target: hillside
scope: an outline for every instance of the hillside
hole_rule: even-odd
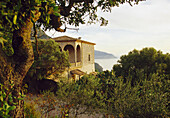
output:
[[[40,29],[37,29],[37,38],[40,39],[50,39],[52,37],[50,37],[47,35],[46,35],[44,31]],[[31,40],[34,40],[34,30],[32,28],[31,33]]]
[[[95,50],[95,59],[107,59],[118,58],[112,54],[100,51]]]
[[[103,72],[103,67],[97,63],[95,61],[95,70],[98,72]]]

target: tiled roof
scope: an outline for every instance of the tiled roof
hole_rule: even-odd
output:
[[[59,36],[61,37],[51,38],[57,42],[68,42],[72,41],[70,42],[74,41],[86,43],[90,44],[95,45],[95,43],[90,42],[82,40],[81,40],[78,38],[74,38],[67,36]]]
[[[61,37],[52,38],[53,40],[58,41],[69,41],[67,40],[72,41],[76,41],[78,39],[67,36],[59,36]]]

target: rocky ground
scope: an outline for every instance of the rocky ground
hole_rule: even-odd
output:
[[[53,95],[44,95],[38,94],[40,95],[27,94],[24,101],[25,101],[25,105],[30,108],[30,112],[31,110],[35,116],[36,115],[37,118],[66,118],[61,116],[68,116],[69,114],[69,118],[75,118],[75,111],[72,107],[74,106],[72,105],[68,105],[56,99],[57,98]],[[114,118],[116,117],[105,115],[106,114],[96,113],[92,113],[94,114],[89,113],[85,113],[79,114],[78,112],[77,117],[78,118]],[[83,108],[80,109],[83,111]]]

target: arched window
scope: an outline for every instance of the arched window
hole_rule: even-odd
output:
[[[77,45],[77,62],[81,62],[81,54],[80,47],[81,46]]]
[[[66,45],[64,48],[65,51],[67,51],[68,49],[69,53],[69,59],[70,63],[75,63],[75,54],[74,47],[71,45]]]

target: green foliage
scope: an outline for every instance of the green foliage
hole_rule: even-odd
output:
[[[10,117],[9,112],[15,109],[16,107],[16,105],[13,101],[14,98],[13,97],[11,93],[11,92],[13,88],[13,84],[10,84],[10,89],[8,89],[5,87],[3,86],[5,85],[0,84],[0,88],[1,86],[0,91],[0,116],[4,118]]]
[[[59,10],[55,8],[57,7],[54,0],[45,0],[47,1],[41,0],[29,0],[25,1],[21,0],[1,0],[0,3],[0,42],[3,46],[3,49],[6,53],[9,56],[13,55],[14,52],[12,46],[12,35],[14,30],[18,30],[22,27],[26,25],[25,23],[26,21],[27,20],[31,18],[31,21],[35,24],[34,20],[33,20],[38,12],[41,12],[41,15],[40,20],[42,17],[45,18],[43,22],[41,22],[41,25],[48,26],[50,18],[48,17],[50,16],[48,13],[50,9],[54,9],[54,13],[56,14],[58,13],[59,15]],[[37,23],[36,23],[37,25],[39,24]],[[44,4],[45,2],[45,6]]]
[[[168,93],[170,88],[169,89],[169,84],[170,80],[166,79],[166,75],[152,74],[150,75],[150,79],[143,75],[141,80],[132,86],[132,82],[129,78],[125,83],[123,78],[114,76],[113,72],[105,71],[100,73],[96,76],[88,75],[83,77],[79,80],[74,83],[60,83],[60,90],[56,93],[58,94],[57,98],[62,101],[63,105],[72,105],[68,110],[68,115],[74,114],[74,118],[82,114],[99,113],[111,115],[115,117],[136,118],[144,118],[151,117],[149,118],[162,117],[168,117],[169,113],[169,97],[170,97]]]
[[[65,68],[69,66],[68,53],[64,51],[62,53],[60,50],[58,43],[53,40],[39,40],[38,43],[38,53],[36,50],[36,45],[33,41],[33,47],[35,56],[35,60],[34,63],[29,71],[27,75],[29,77],[36,77],[36,79],[40,79],[48,77],[52,74],[56,76],[65,70]]]
[[[26,96],[22,95],[21,94],[21,93],[18,95],[22,96],[17,98],[16,97],[12,95],[12,92],[14,88],[12,87],[14,87],[14,83],[12,81],[9,85],[9,88],[8,88],[2,84],[0,82],[0,117],[5,118],[9,118],[10,116],[10,112],[15,109],[16,109],[17,103],[14,102],[14,99],[23,100],[23,98]]]
[[[24,25],[26,19],[31,15],[33,19],[35,16],[35,12],[38,11],[42,13],[42,17],[43,16],[47,19],[47,16],[45,17],[45,14],[46,16],[49,9],[49,7],[50,7],[54,9],[56,7],[55,2],[54,0],[47,0],[45,3],[44,0],[29,0],[25,1],[21,0],[16,1],[10,0],[3,0],[0,2],[0,6],[1,14],[0,12],[1,23],[4,23],[5,28],[7,27],[11,29],[12,31],[16,29],[18,29],[23,25]],[[56,13],[60,10],[55,10],[55,14]],[[47,21],[48,23],[48,19],[45,23],[44,21],[45,25]]]
[[[2,46],[3,51],[7,54],[5,55],[12,56],[14,52],[14,51],[12,47],[12,36],[11,31],[10,31],[7,29],[3,30],[0,28],[0,46],[1,44]],[[2,30],[2,33],[1,31]]]
[[[98,81],[96,81],[95,77],[91,75],[89,76],[85,76],[81,79],[74,83],[62,82],[60,84],[60,88],[58,92],[57,93],[57,97],[61,102],[62,100],[63,105],[61,106],[70,106],[72,107],[67,107],[68,111],[68,113],[69,117],[72,113],[73,117],[77,117],[77,115],[91,113],[95,110],[96,104],[99,104],[93,98],[95,93],[95,89],[98,85]]]
[[[73,8],[69,10],[69,9],[65,3],[65,0],[56,0],[58,1],[52,0],[29,0],[25,1],[21,0],[1,0],[0,5],[0,11],[1,9],[0,16],[0,23],[3,31],[4,33],[6,29],[10,29],[10,31],[16,30],[20,28],[24,25],[25,25],[25,22],[28,17],[32,16],[32,22],[35,23],[33,19],[34,17],[35,19],[35,15],[37,12],[41,12],[41,15],[38,21],[37,26],[41,26],[42,25],[47,29],[55,28],[54,25],[55,23],[50,24],[50,20],[52,19],[50,12],[50,10],[53,10],[53,15],[57,17],[61,17],[60,11],[61,12],[62,12],[61,7],[68,14],[66,15],[62,15],[65,16],[61,18],[61,23],[67,23],[71,25],[79,26],[79,24],[84,24],[87,15],[88,13],[89,18],[88,23],[95,23],[95,21],[100,21],[101,25],[105,25],[109,22],[102,17],[99,17],[96,12],[99,7],[100,7],[102,11],[106,12],[111,11],[111,8],[127,2],[131,5],[131,2],[137,3],[143,0],[128,0],[130,1],[122,0],[124,1],[116,0],[115,1],[109,0],[103,0],[95,1],[95,5],[93,0],[85,1],[86,2],[81,1],[77,2],[74,0],[72,0],[72,2],[76,2],[68,7],[73,7]]]
[[[53,94],[47,93],[41,95],[31,104],[40,106],[36,109],[41,109],[41,114],[47,115],[51,113],[51,111],[55,110],[60,111],[54,115],[61,117],[77,117],[82,114],[107,114],[114,117],[137,118],[153,118],[158,117],[162,118],[169,117],[169,92],[170,86],[169,88],[170,80],[166,79],[166,75],[152,74],[150,75],[150,79],[143,75],[141,81],[137,82],[136,84],[132,86],[132,82],[129,78],[125,83],[123,78],[119,77],[115,77],[114,72],[105,71],[100,73],[96,76],[91,75],[87,75],[83,77],[79,80],[75,82],[63,81],[60,82],[60,88],[57,92],[57,96],[51,95]],[[30,100],[33,100],[32,97],[30,97]]]
[[[31,53],[29,54],[31,47],[27,47],[28,45],[29,41],[25,41],[27,37],[22,37],[22,36],[29,36],[28,32],[23,31],[27,28],[32,25],[29,21],[30,21],[35,25],[39,26],[39,27],[43,25],[45,29],[49,29],[54,28],[58,31],[62,31],[57,29],[64,23],[67,23],[73,25],[78,26],[85,23],[86,16],[90,16],[89,17],[88,23],[93,23],[96,21],[101,21],[101,25],[106,25],[107,21],[102,17],[98,19],[96,12],[98,7],[105,11],[111,10],[111,7],[117,6],[120,4],[127,2],[131,3],[132,2],[139,3],[137,2],[143,0],[128,0],[130,1],[124,0],[122,1],[118,0],[112,1],[104,0],[100,0],[93,4],[94,0],[88,0],[88,2],[85,0],[80,0],[80,2],[76,0],[69,0],[74,2],[67,7],[65,4],[65,0],[56,0],[58,1],[52,0],[0,0],[0,40],[1,44],[5,46],[4,42],[7,40],[8,42],[6,45],[9,45],[4,48],[8,56],[13,55],[13,50],[11,47],[13,37],[13,33],[16,33],[13,39],[17,39],[17,35],[24,39],[23,43],[26,47],[22,46],[17,47],[22,41],[16,41],[17,44],[13,43],[17,48],[15,51],[16,55],[22,55],[26,58],[21,60],[28,63],[19,63],[11,58],[6,62],[6,60],[2,63],[7,62],[4,64],[10,64],[13,66],[4,66],[5,70],[2,70],[5,72],[1,72],[1,76],[8,78],[8,76],[11,76],[11,79],[15,79],[19,77],[16,82],[22,83],[23,78],[19,75],[25,75],[29,68],[29,64],[33,61],[27,61],[27,58],[32,60],[31,56],[33,56]],[[30,76],[35,76],[40,79],[49,75],[53,73],[59,72],[63,70],[62,66],[68,66],[67,59],[68,55],[64,52],[60,52],[54,53],[55,49],[51,47],[49,47],[55,43],[49,41],[45,46],[43,42],[38,43],[41,44],[45,47],[39,47],[40,53],[36,55],[35,62],[30,71]],[[5,103],[1,102],[1,106],[4,108],[0,111],[4,116],[8,114],[9,111],[15,108],[11,106],[8,106],[8,102]],[[4,96],[9,95],[1,89],[2,93],[1,94],[2,101],[4,100]],[[20,88],[17,84],[13,92],[17,92]],[[7,67],[12,67],[13,69],[9,71],[13,71],[11,75],[8,72],[9,68]],[[60,15],[62,10],[64,14],[66,12],[68,13],[62,17]],[[23,106],[19,104],[15,106],[17,106],[18,110]],[[22,68],[17,68],[19,64],[23,64]],[[16,98],[15,99],[21,100],[24,98]],[[16,112],[12,115],[18,115]],[[11,96],[8,96],[10,100]],[[63,65],[63,61],[64,63],[66,65]],[[25,24],[28,23],[28,27],[27,24]],[[22,33],[24,32],[24,35]]]
[[[140,73],[149,78],[150,74],[157,73],[160,75],[166,74],[166,75],[170,77],[169,62],[170,64],[170,54],[164,54],[160,51],[157,51],[153,48],[145,48],[139,51],[137,50],[134,50],[128,53],[128,55],[125,55],[121,56],[119,61],[117,61],[121,64],[114,65],[113,68],[114,71],[116,76],[123,76],[123,78],[132,78],[133,81],[140,81],[140,77],[142,77],[139,75]]]
[[[129,118],[133,117],[140,118],[152,117],[150,118],[159,117],[168,117],[169,110],[168,106],[169,102],[168,98],[169,98],[168,92],[170,88],[168,87],[169,81],[170,80],[166,80],[162,75],[161,77],[155,74],[153,74],[150,80],[145,79],[136,85],[137,86],[132,87],[131,85],[131,81],[127,81],[125,84],[122,79],[116,80],[116,86],[115,86],[113,95],[112,99],[112,103],[111,103],[115,114],[122,114],[124,118],[125,117]]]
[[[137,4],[140,1],[144,1],[142,0],[128,0],[130,1],[122,0],[124,1],[116,0],[115,1],[109,0],[103,0],[95,1],[91,0],[87,1],[85,0],[81,0],[78,2],[75,0],[70,0],[75,4],[69,4],[69,6],[65,5],[65,0],[56,0],[58,1],[52,0],[25,0],[27,1],[21,0],[1,0],[0,3],[0,42],[3,46],[4,45],[4,41],[7,42],[7,47],[4,49],[9,56],[13,55],[13,50],[11,44],[13,31],[21,29],[21,27],[25,26],[27,24],[25,24],[28,19],[32,21],[37,27],[41,27],[43,25],[44,30],[51,29],[55,29],[59,28],[63,24],[68,24],[78,26],[81,24],[89,23],[89,24],[97,22],[100,22],[101,26],[109,24],[108,23],[108,21],[103,18],[98,16],[97,13],[98,8],[101,8],[102,12],[111,11],[111,8],[127,2],[130,4],[133,2]],[[35,21],[36,15],[39,13],[41,13],[40,17],[36,19],[39,21]],[[88,19],[85,17],[89,16]],[[66,15],[63,14],[68,14]]]
[[[36,24],[36,26],[41,27],[43,24],[43,26],[45,30],[54,28],[54,29],[56,28],[54,24],[56,23],[52,22],[50,21],[52,21],[52,17],[50,15],[53,15],[49,13],[51,12],[50,11],[52,8],[53,12],[54,17],[55,16],[58,17],[62,16],[60,14],[59,6],[55,3],[55,0],[49,0],[45,1],[42,1],[40,2],[42,6],[43,7],[39,8],[39,12],[41,12],[41,15],[39,19]],[[57,20],[54,22],[57,22],[59,24]],[[60,27],[59,25],[57,28]]]

